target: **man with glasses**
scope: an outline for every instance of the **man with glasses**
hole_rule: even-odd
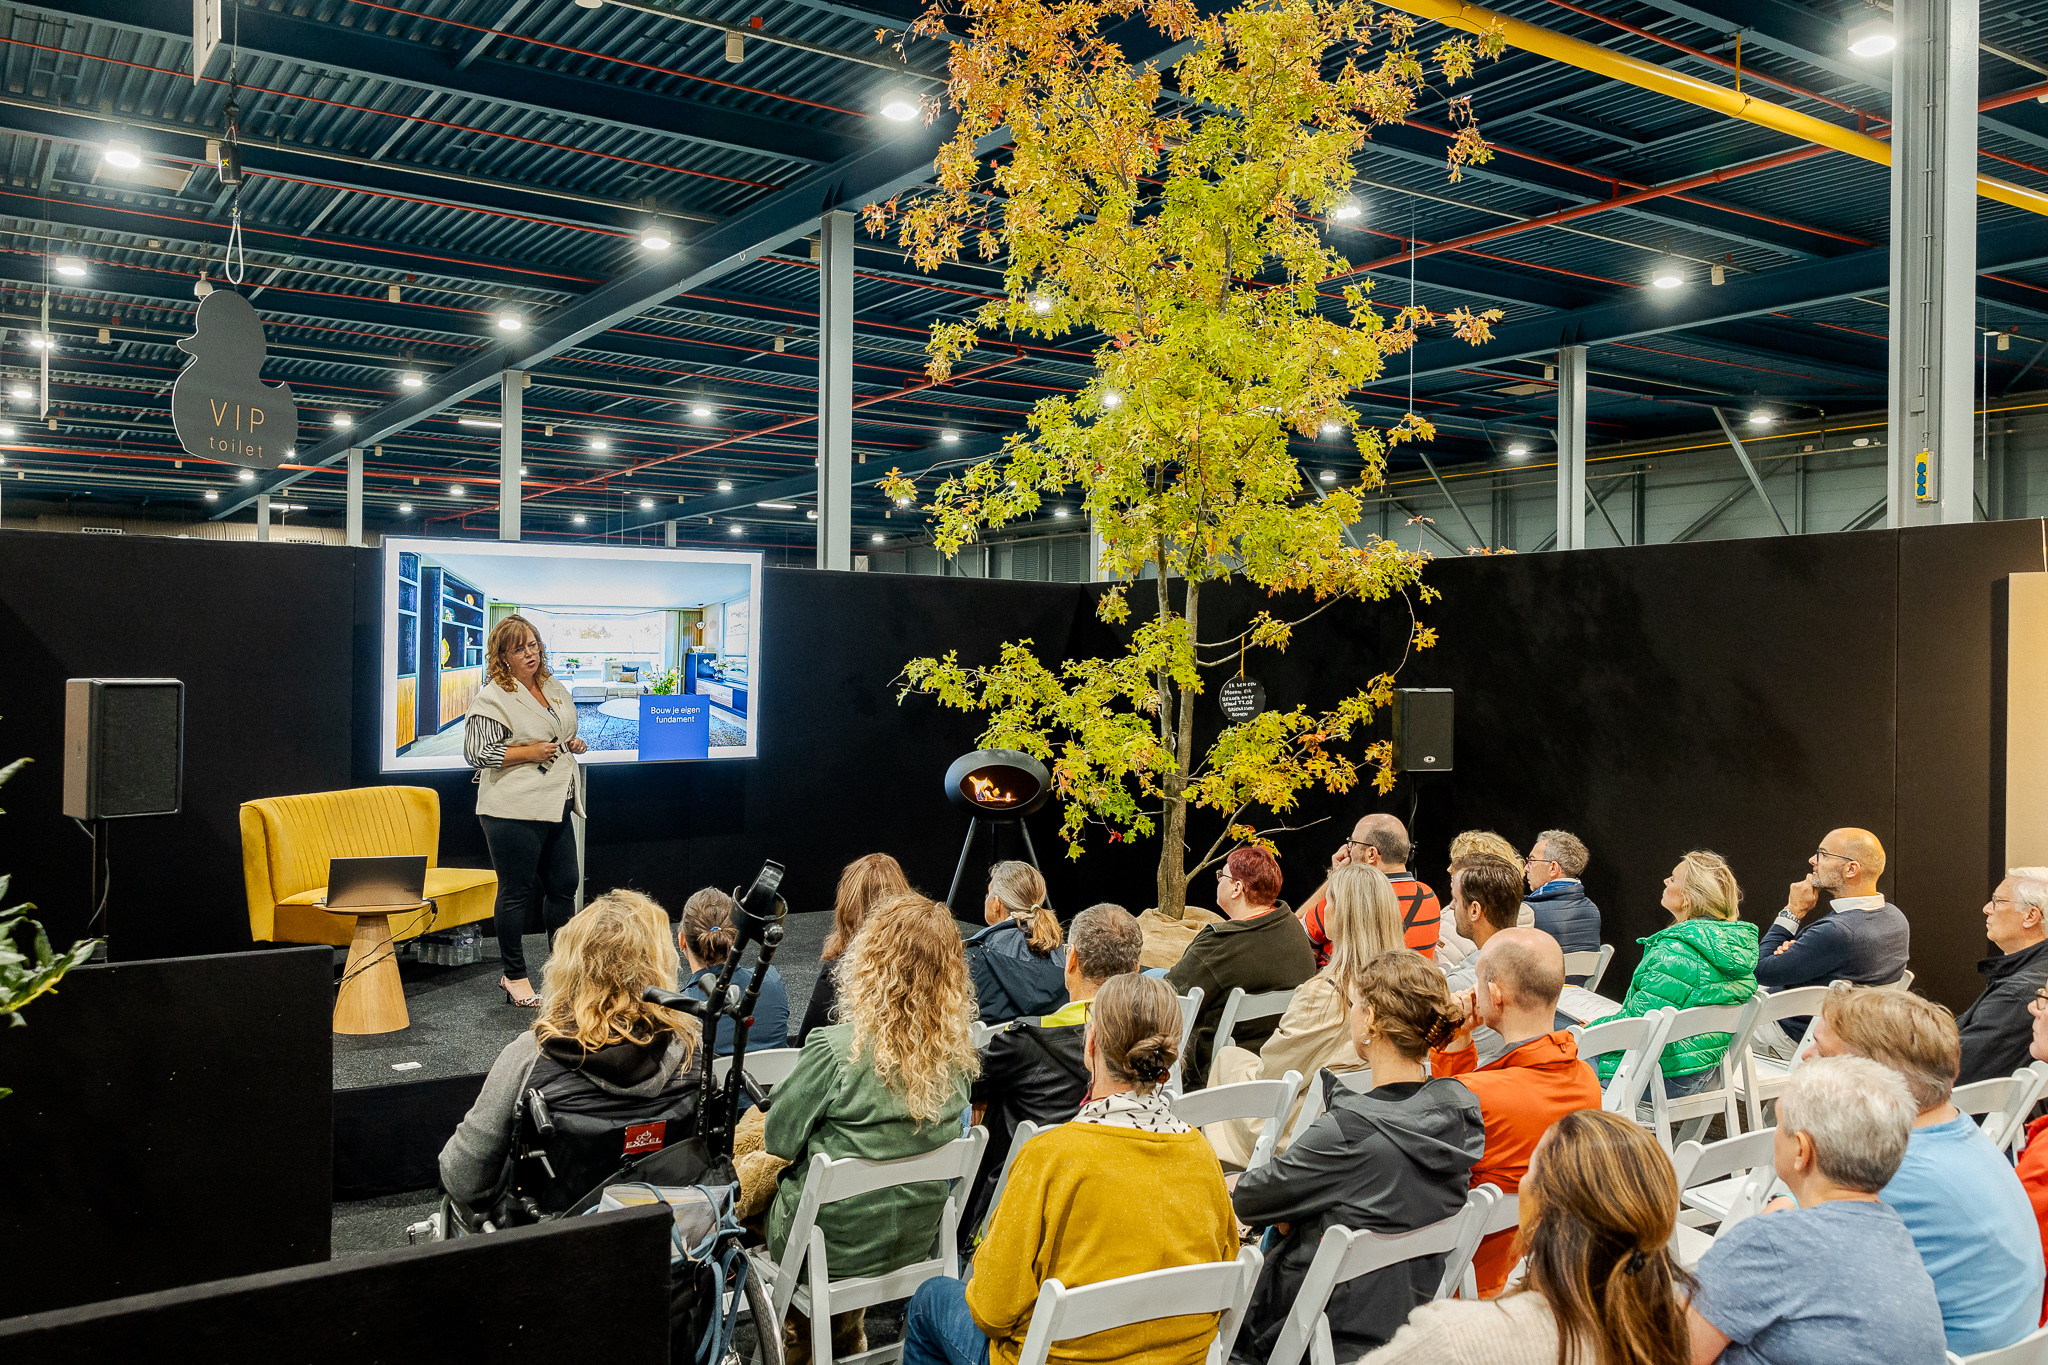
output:
[[[1882,985],[1898,981],[1906,966],[1910,947],[1910,927],[1902,911],[1876,890],[1887,859],[1879,839],[1866,829],[1842,828],[1830,831],[1809,859],[1810,874],[1790,885],[1786,902],[1760,943],[1756,978],[1770,992],[1843,980],[1859,985]],[[1786,1038],[1796,1041],[1808,1023],[1801,1018],[1781,1021]],[[1819,894],[1823,889],[1833,895],[1831,912],[1820,909]]]
[[[2027,1006],[2048,979],[2048,867],[2010,868],[1984,907],[1987,936],[1999,952],[1981,961],[1978,970],[1988,978],[1982,994],[1956,1019],[1962,1041],[1958,1085],[2009,1075],[2028,1064],[2032,1023]]]
[[[1362,817],[1332,858],[1331,869],[1356,863],[1375,868],[1387,877],[1399,904],[1406,946],[1433,960],[1440,935],[1442,912],[1436,893],[1407,869],[1412,850],[1409,834],[1400,820],[1390,814],[1376,813]],[[1328,965],[1332,949],[1324,924],[1329,882],[1328,878],[1305,902],[1300,919],[1316,952],[1318,970]]]
[[[1564,952],[1598,951],[1603,940],[1599,908],[1586,893],[1581,877],[1590,860],[1589,850],[1580,838],[1564,830],[1545,830],[1538,837],[1525,861],[1524,874],[1529,891],[1527,902],[1534,912],[1535,927],[1555,938]],[[1568,977],[1567,985],[1584,985],[1585,976]]]

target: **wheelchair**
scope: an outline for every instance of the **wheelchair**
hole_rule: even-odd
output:
[[[674,1206],[670,1335],[672,1365],[724,1365],[737,1359],[734,1328],[742,1305],[756,1325],[776,1323],[770,1297],[747,1263],[743,1234],[730,1209],[738,1188],[732,1162],[733,1130],[745,1103],[767,1103],[744,1069],[746,1035],[762,979],[784,932],[779,921],[786,908],[774,893],[782,868],[766,864],[741,904],[741,936],[720,979],[703,1000],[653,987],[643,994],[650,1002],[694,1015],[709,1041],[721,1015],[735,1019],[734,1054],[722,1078],[714,1075],[712,1047],[702,1046],[691,1076],[652,1098],[618,1097],[543,1053],[519,1099],[518,1132],[498,1185],[480,1206],[467,1205],[444,1190],[434,1215],[407,1228],[409,1242],[444,1241],[661,1199]],[[784,1365],[780,1334],[756,1329],[751,1360],[757,1365]],[[750,937],[761,944],[749,989],[733,989],[730,979]]]

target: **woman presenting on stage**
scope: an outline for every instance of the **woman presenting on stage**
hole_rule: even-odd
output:
[[[569,693],[550,673],[542,640],[529,622],[515,613],[491,628],[486,650],[487,681],[478,691],[467,712],[464,752],[478,783],[477,810],[498,882],[495,918],[503,965],[500,985],[512,1005],[535,1008],[541,1003],[528,978],[521,939],[534,901],[541,901],[549,942],[570,917],[579,877],[571,813],[581,814],[574,757],[588,747],[577,735],[577,712]]]

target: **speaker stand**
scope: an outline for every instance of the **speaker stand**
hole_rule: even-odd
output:
[[[977,832],[984,824],[989,828],[993,854],[996,829],[1000,826],[1014,826],[1020,832],[1028,859],[1033,867],[1042,873],[1028,829],[1028,824],[1021,818],[1010,820],[984,820],[978,815],[970,818],[970,823],[945,903],[949,912],[955,912],[955,906]]]
[[[89,915],[85,931],[90,936],[106,910],[105,902],[110,890],[111,869],[106,846],[106,820],[97,818],[80,822],[85,826],[90,840],[89,898],[87,903]],[[103,931],[99,934],[100,942],[94,949],[91,962],[110,961],[110,934]]]

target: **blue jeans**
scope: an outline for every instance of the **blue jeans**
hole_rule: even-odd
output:
[[[1717,1080],[1717,1068],[1709,1068],[1703,1071],[1684,1076],[1664,1078],[1664,1093],[1669,1098],[1693,1095],[1714,1087]]]
[[[990,1357],[989,1340],[976,1325],[966,1305],[966,1284],[960,1280],[944,1276],[925,1281],[912,1297],[906,1312],[902,1361],[906,1365],[986,1365]]]

